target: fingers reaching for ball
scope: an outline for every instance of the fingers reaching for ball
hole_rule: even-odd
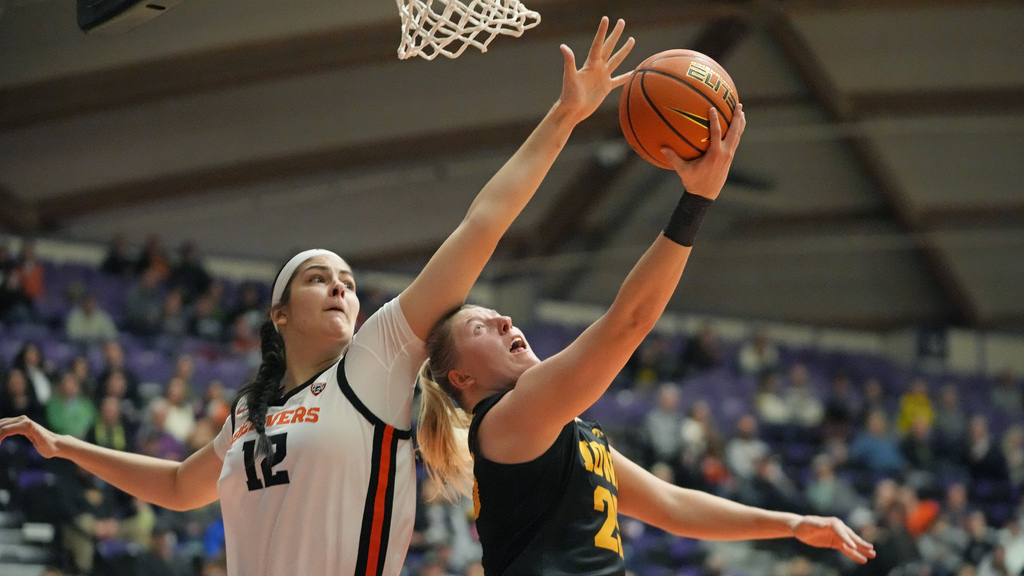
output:
[[[713,200],[717,197],[725,183],[746,123],[741,104],[737,104],[732,123],[724,137],[718,121],[718,112],[713,108],[708,112],[710,133],[707,151],[701,156],[693,160],[684,160],[671,148],[667,146],[662,147],[661,151],[666,161],[679,175],[687,191]]]

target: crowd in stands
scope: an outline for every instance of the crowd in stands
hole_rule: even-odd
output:
[[[815,351],[785,349],[760,330],[744,343],[723,342],[709,323],[687,339],[651,333],[603,399],[583,416],[600,419],[615,446],[665,480],[764,508],[841,517],[876,546],[879,557],[860,567],[833,552],[814,550],[793,541],[770,541],[729,548],[677,537],[620,517],[627,566],[635,575],[741,576],[912,575],[919,576],[1021,576],[1024,572],[1024,394],[1020,377],[1008,372],[998,378],[937,376],[889,366],[880,359],[850,356],[839,362]],[[0,241],[0,417],[25,414],[55,430],[104,446],[180,461],[213,439],[228,416],[233,395],[259,363],[258,327],[266,312],[269,286],[258,282],[234,283],[209,273],[195,244],[185,243],[173,258],[155,235],[136,252],[116,237],[100,267],[43,263],[26,240],[16,255]],[[28,444],[15,437],[0,446],[0,507],[55,526],[53,574],[215,575],[224,573],[223,529],[217,504],[185,513],[159,509],[120,492],[66,461],[41,459]],[[482,575],[470,501],[447,502],[421,473],[420,500],[406,571],[409,575]],[[526,337],[560,350],[573,330],[538,327]],[[362,295],[364,317],[383,301],[380,293]]]
[[[960,380],[903,370],[880,370],[859,365],[856,357],[828,361],[821,355],[790,354],[789,361],[762,331],[714,364],[693,365],[691,358],[709,355],[684,353],[661,337],[652,337],[634,357],[622,384],[634,400],[637,386],[649,389],[651,410],[641,417],[641,434],[629,434],[627,418],[619,432],[620,450],[629,450],[656,473],[680,485],[711,492],[751,505],[790,512],[840,516],[877,547],[878,557],[862,567],[786,543],[774,551],[792,559],[772,571],[718,572],[706,566],[703,573],[812,574],[905,574],[939,576],[1024,575],[1024,401],[1021,380],[1008,371],[993,381],[982,378]],[[712,409],[723,387],[747,396],[732,407],[732,417]],[[717,349],[705,327],[700,336],[680,344],[684,349],[698,342],[703,349]],[[971,395],[970,407],[961,402],[961,391]],[[665,542],[655,545],[656,554],[665,554]]]

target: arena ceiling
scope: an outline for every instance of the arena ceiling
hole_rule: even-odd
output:
[[[155,232],[170,246],[191,238],[208,254],[284,259],[299,247],[335,248],[361,270],[415,271],[461,218],[475,193],[518,146],[557,96],[560,85],[560,42],[583,54],[601,15],[623,18],[638,43],[626,66],[668,48],[690,48],[709,54],[730,70],[749,120],[729,184],[710,216],[671,308],[680,311],[868,329],[947,325],[1018,331],[1024,319],[1024,2],[1005,0],[534,0],[526,5],[542,14],[542,23],[519,38],[499,37],[486,53],[470,51],[456,59],[398,61],[399,19],[394,0],[188,0],[123,36],[86,35],[76,28],[74,0],[0,0],[0,233],[102,242],[121,232],[134,244]],[[607,304],[631,265],[662,226],[681,189],[675,175],[649,166],[624,147],[616,116],[617,95],[580,127],[534,200],[511,230],[485,276],[539,297]]]

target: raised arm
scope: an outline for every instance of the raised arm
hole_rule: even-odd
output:
[[[678,283],[690,253],[695,226],[700,216],[693,213],[703,210],[716,198],[724,184],[745,125],[742,105],[738,107],[728,134],[723,139],[713,108],[711,112],[711,143],[705,155],[694,161],[683,161],[668,148],[662,150],[681,178],[687,190],[665,229],[634,267],[623,283],[610,309],[562,352],[527,370],[519,379],[514,390],[492,409],[480,432],[482,442],[492,448],[491,457],[509,461],[523,461],[539,455],[550,446],[563,426],[581,413],[599,398],[661,316]],[[492,435],[485,429],[517,431],[515,435]]]
[[[577,124],[592,114],[614,88],[626,82],[629,73],[611,77],[612,73],[626,57],[635,42],[630,38],[615,52],[616,47],[625,26],[620,19],[609,35],[609,22],[606,16],[601,22],[583,67],[577,71],[574,53],[565,45],[560,46],[564,60],[563,84],[560,98],[521,147],[484,187],[471,205],[463,221],[441,246],[415,280],[399,297],[403,312],[416,335],[423,339],[443,313],[462,303],[493,253],[499,240],[536,191]]]
[[[0,443],[12,435],[24,435],[44,458],[60,457],[68,459],[117,488],[152,504],[175,510],[186,510],[200,507],[218,500],[217,483],[223,463],[214,451],[212,443],[202,448],[181,463],[137,454],[117,451],[97,446],[69,436],[55,434],[24,416],[0,420]]]
[[[700,491],[681,488],[659,479],[613,449],[612,457],[618,482],[618,511],[622,514],[632,517],[680,536],[710,540],[738,540],[795,537],[809,545],[837,549],[853,560],[862,564],[875,556],[873,547],[837,518],[828,518],[771,511],[744,505]]]

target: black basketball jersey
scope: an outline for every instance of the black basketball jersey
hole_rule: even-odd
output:
[[[565,426],[552,446],[537,459],[526,463],[504,464],[489,461],[480,454],[478,438],[479,425],[490,409],[504,396],[503,392],[477,403],[469,433],[469,445],[474,458],[474,499],[477,527],[483,550],[482,563],[487,576],[547,576],[580,575],[611,576],[625,574],[617,515],[617,483],[607,440],[599,425],[577,419]]]

